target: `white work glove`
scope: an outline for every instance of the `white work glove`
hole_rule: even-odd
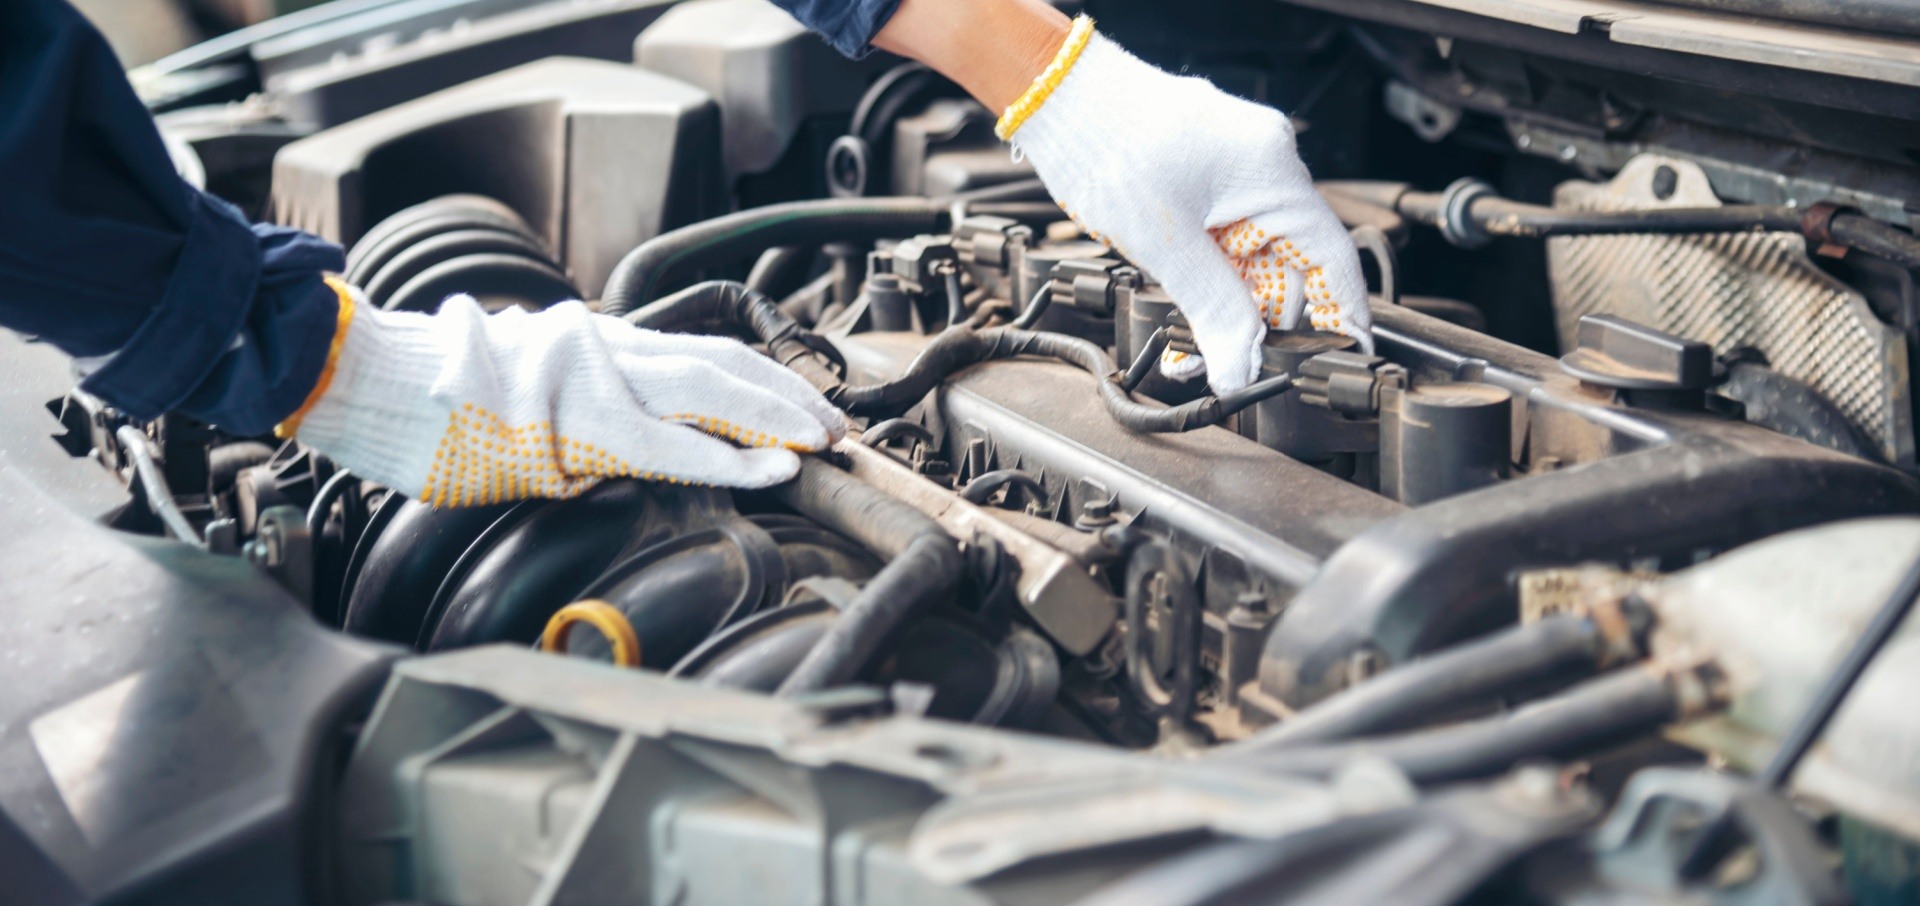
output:
[[[1274,109],[1229,96],[1199,77],[1177,77],[1155,69],[1093,31],[1091,21],[1082,15],[1053,63],[1001,118],[996,131],[1031,162],[1049,191],[1075,221],[1157,279],[1186,315],[1215,393],[1240,389],[1257,378],[1260,343],[1268,327],[1294,329],[1305,311],[1313,328],[1347,334],[1372,351],[1365,281],[1349,234],[1317,191],[1298,153],[1288,117]],[[1169,351],[1161,366],[1171,377],[1189,377],[1203,369],[1195,357]]]
[[[469,506],[530,497],[570,497],[609,477],[757,488],[785,481],[798,471],[797,451],[823,450],[844,433],[844,417],[798,375],[730,338],[662,334],[589,312],[580,302],[567,302],[535,314],[514,307],[488,316],[470,296],[454,296],[435,314],[388,312],[355,302],[355,291],[336,281],[343,309],[330,363],[305,406],[279,428],[362,477],[436,506]]]

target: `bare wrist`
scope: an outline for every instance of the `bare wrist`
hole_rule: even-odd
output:
[[[1052,60],[1068,33],[1071,20],[1042,0],[904,0],[873,42],[876,47],[922,62],[953,80],[995,113],[1016,101]]]

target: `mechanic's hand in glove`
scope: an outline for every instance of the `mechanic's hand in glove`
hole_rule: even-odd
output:
[[[761,488],[791,478],[800,466],[795,452],[822,450],[843,434],[844,417],[798,375],[731,339],[665,334],[642,330],[569,301],[537,314],[515,309],[487,316],[469,296],[453,297],[434,315],[382,311],[354,301],[351,288],[336,282],[342,309],[331,362],[304,407],[280,427],[360,476],[437,506],[476,505],[527,497],[565,497],[579,494],[603,478],[620,476],[698,484]]]
[[[1255,380],[1259,367],[1259,344],[1268,326],[1295,329],[1304,313],[1313,328],[1351,335],[1371,352],[1367,291],[1357,255],[1345,229],[1315,188],[1298,154],[1288,118],[1277,110],[1230,96],[1198,77],[1177,77],[1143,63],[1097,33],[1085,16],[1076,20],[1053,62],[999,120],[998,132],[1032,162],[1048,189],[1076,221],[1161,282],[1189,321],[1215,393],[1236,390]],[[1170,351],[1161,366],[1172,377],[1189,377],[1203,367],[1193,357]]]

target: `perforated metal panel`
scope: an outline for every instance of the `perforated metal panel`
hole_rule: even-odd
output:
[[[1634,235],[1551,239],[1547,248],[1557,324],[1562,343],[1570,348],[1580,316],[1607,312],[1712,345],[1719,354],[1744,346],[1759,349],[1778,372],[1806,383],[1837,406],[1864,437],[1892,461],[1912,461],[1914,453],[1906,345],[1898,332],[1876,319],[1864,297],[1823,272],[1807,258],[1802,238],[1790,233],[1742,233],[1686,236]],[[1719,206],[1703,171],[1686,161],[1645,154],[1632,160],[1610,183],[1566,182],[1556,190],[1555,206],[1586,210]],[[1659,199],[1653,190],[1655,174],[1664,165],[1679,177],[1670,198]]]

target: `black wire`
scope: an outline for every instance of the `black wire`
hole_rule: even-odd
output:
[[[316,542],[321,538],[327,520],[333,505],[346,493],[351,483],[358,480],[347,470],[342,469],[335,472],[318,490],[306,516],[306,523],[309,533]]]
[[[1805,754],[1819,738],[1858,679],[1903,622],[1920,596],[1920,557],[1916,557],[1868,625],[1787,732],[1757,779],[1766,786],[1777,789],[1784,787]]]
[[[1032,329],[1051,305],[1051,283],[1044,280],[1040,287],[1031,298],[1022,313],[1010,325],[1020,329]]]
[[[960,283],[958,268],[950,266],[944,268],[944,282],[948,305],[948,325],[957,325],[966,321],[968,316],[964,295]]]
[[[1141,383],[1162,356],[1169,342],[1170,333],[1166,327],[1159,327],[1152,333],[1121,379],[1121,388],[1131,393]]]
[[[1004,488],[1017,488],[1027,494],[1032,502],[1041,508],[1045,508],[1050,498],[1043,484],[1029,473],[1016,469],[1001,469],[982,474],[966,484],[961,491],[962,498],[976,505],[987,505],[994,493]],[[1013,502],[1010,496],[1008,502]]]

